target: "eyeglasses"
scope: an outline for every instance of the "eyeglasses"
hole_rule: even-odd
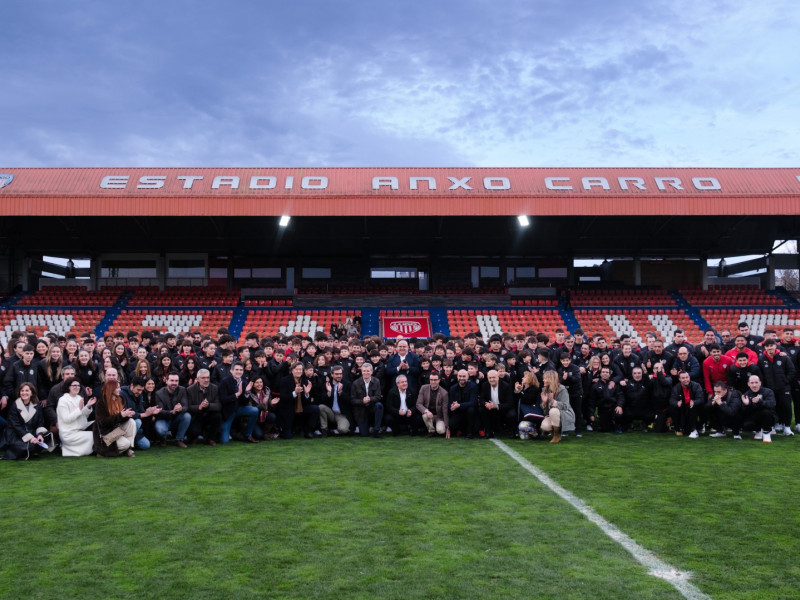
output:
[[[69,386],[71,388],[75,387],[80,388],[81,386],[81,384],[79,383],[74,383]]]

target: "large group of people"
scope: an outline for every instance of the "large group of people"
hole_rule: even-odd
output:
[[[360,338],[356,327],[305,337],[248,333],[242,346],[222,328],[216,338],[194,331],[182,336],[150,330],[118,332],[97,340],[93,333],[67,338],[50,334],[40,339],[14,331],[7,349],[0,351],[0,456],[5,459],[26,459],[50,451],[66,456],[135,456],[135,451],[171,444],[185,450],[190,444],[227,444],[231,439],[250,443],[295,437],[412,435],[486,440],[497,436],[546,439],[555,444],[570,435],[579,439],[587,431],[622,433],[635,430],[696,438],[704,434],[741,439],[743,432],[768,443],[776,433],[793,436],[792,416],[800,411],[799,346],[792,329],[765,332],[764,337],[752,335],[744,322],[736,332],[707,330],[699,344],[691,344],[679,329],[666,341],[649,332],[642,343],[625,335],[609,341],[602,336],[556,330],[553,339],[543,333],[493,335],[485,341],[478,332],[458,339],[438,334],[429,339]]]

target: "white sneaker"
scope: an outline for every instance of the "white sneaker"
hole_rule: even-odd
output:
[[[800,433],[800,424],[796,424],[795,428],[794,429],[795,432]]]
[[[592,432],[593,430],[592,426],[589,424],[587,424],[585,430],[589,432]],[[798,425],[798,428],[800,428],[800,425]],[[798,429],[798,432],[800,432],[800,429]]]
[[[777,433],[775,428],[772,428],[769,432],[770,435],[773,435]]]
[[[739,434],[735,434],[733,437],[734,440],[742,440],[742,436]]]
[[[710,436],[708,437],[715,438],[722,438],[726,437],[726,433],[724,432],[717,432],[710,434]]]
[[[763,436],[763,442],[766,443],[771,443],[771,434],[769,433],[764,433]]]
[[[754,440],[759,441],[763,439],[764,434],[763,430],[761,431],[759,431],[755,432],[754,436]]]
[[[782,433],[784,430],[784,425],[782,424],[778,424],[773,428],[772,432],[775,433]]]
[[[783,432],[784,436],[794,436],[794,432],[792,430],[790,426],[785,426]]]
[[[702,425],[701,429],[700,434],[704,435],[706,432],[706,426],[704,425]]]
[[[697,430],[693,430],[689,435],[688,437],[691,439],[696,439],[700,436],[699,435]]]

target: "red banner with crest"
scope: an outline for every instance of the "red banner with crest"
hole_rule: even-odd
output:
[[[432,336],[429,318],[425,317],[381,317],[381,325],[383,337],[394,338],[401,336],[406,338],[413,337],[421,337],[426,338]]]

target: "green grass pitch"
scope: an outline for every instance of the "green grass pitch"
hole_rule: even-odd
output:
[[[249,445],[233,443],[226,447],[156,448],[130,459],[66,459],[46,457],[31,463],[0,462],[0,599],[93,598],[449,598],[670,599],[682,596],[666,582],[651,576],[630,555],[488,440],[389,438],[382,439],[291,440]],[[797,476],[799,440],[776,437],[772,444],[726,439],[679,439],[672,436],[636,433],[619,436],[592,433],[557,445],[509,439],[505,442],[665,562],[694,574],[693,583],[712,598],[791,598],[800,596],[800,487]]]

